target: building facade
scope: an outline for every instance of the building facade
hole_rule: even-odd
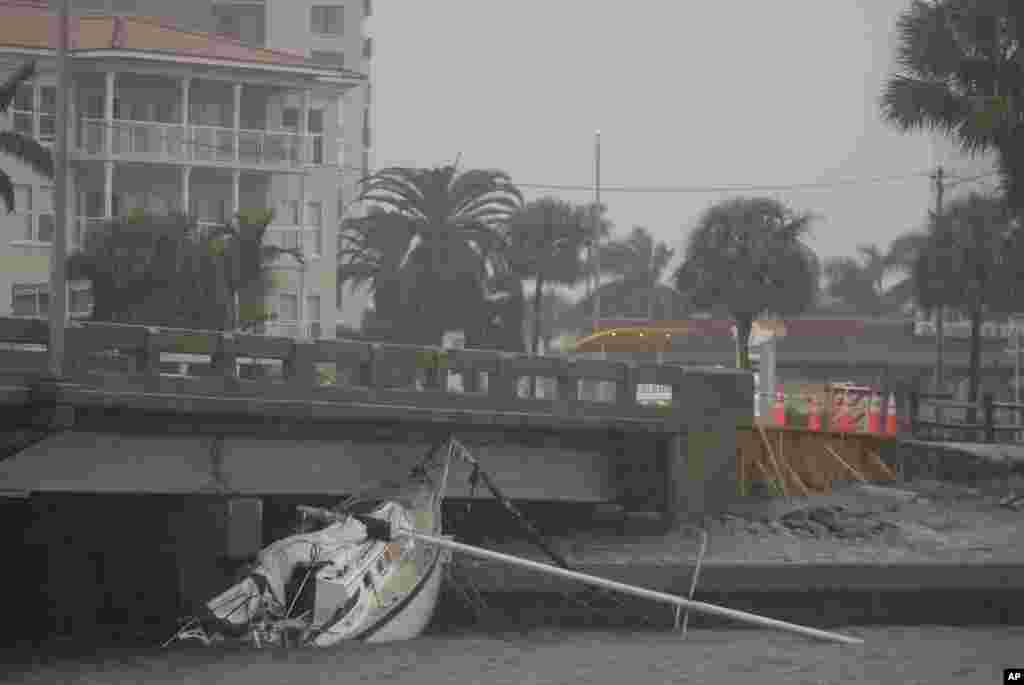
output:
[[[73,94],[71,99],[69,249],[80,244],[86,231],[102,221],[139,209],[156,212],[186,211],[203,223],[220,223],[243,209],[274,209],[275,217],[267,242],[304,251],[304,264],[285,256],[272,265],[274,286],[266,304],[278,319],[265,330],[270,334],[303,337],[333,337],[340,317],[336,276],[337,230],[345,192],[343,171],[364,146],[346,141],[354,132],[346,123],[347,93],[363,90],[366,79],[359,72],[296,52],[255,46],[214,33],[184,28],[147,16],[142,3],[106,0],[73,21]],[[16,184],[17,212],[0,218],[0,294],[0,315],[45,316],[47,310],[49,257],[54,225],[52,185],[13,161],[3,161]],[[55,19],[36,3],[8,0],[1,4],[0,55],[8,72],[27,59],[37,60],[37,79],[18,93],[6,125],[50,144],[56,135]],[[87,284],[70,284],[69,306],[73,315],[87,315],[89,307]],[[213,7],[184,13],[191,23],[217,22]],[[136,10],[135,14],[109,15],[102,10]]]

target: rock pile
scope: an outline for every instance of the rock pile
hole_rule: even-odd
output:
[[[889,523],[873,518],[871,513],[859,513],[853,512],[840,505],[821,505],[808,507],[792,511],[776,519],[754,521],[736,516],[728,515],[722,519],[725,527],[734,531],[743,531],[752,535],[778,534],[814,538],[835,538],[847,540],[859,540],[871,538],[895,526]]]
[[[795,534],[816,537],[834,537],[842,539],[865,539],[873,537],[892,527],[889,523],[872,518],[870,513],[854,513],[838,505],[829,505],[811,507],[794,511],[782,516],[778,521]]]

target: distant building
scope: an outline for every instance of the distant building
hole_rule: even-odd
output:
[[[186,211],[207,224],[227,220],[240,209],[273,209],[276,217],[267,241],[304,251],[305,266],[287,257],[274,264],[274,286],[267,303],[278,319],[266,333],[298,337],[334,337],[337,323],[358,325],[362,305],[337,302],[336,249],[341,209],[354,195],[354,182],[369,165],[368,122],[363,116],[368,95],[362,49],[349,67],[309,50],[311,41],[274,29],[265,36],[268,47],[211,32],[230,25],[233,11],[255,6],[185,0],[172,8],[187,28],[153,16],[168,15],[169,5],[151,0],[75,0],[72,32],[74,91],[72,99],[70,249],[80,244],[86,231],[106,219],[140,209],[157,212]],[[52,187],[28,169],[5,159],[3,164],[16,183],[17,212],[0,217],[0,315],[45,316],[48,305],[49,256],[54,225]],[[43,2],[0,0],[0,56],[8,73],[29,58],[37,61],[38,78],[18,93],[6,125],[48,143],[55,139],[56,83],[53,44],[57,23]],[[325,30],[324,44],[350,45],[361,40],[361,22],[368,5],[347,3],[344,16],[300,3],[268,0],[263,6],[265,25],[283,29],[300,21],[299,4],[304,8],[307,32]],[[87,315],[90,305],[87,284],[70,284],[69,306],[73,315]],[[253,24],[238,18],[236,29],[250,31]],[[357,28],[338,36],[339,24]],[[296,50],[275,49],[290,40]]]

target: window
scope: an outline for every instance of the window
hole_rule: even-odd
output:
[[[12,312],[14,316],[41,317],[48,315],[49,295],[48,284],[13,284],[12,289]]]
[[[32,198],[33,190],[32,186],[27,185],[17,184],[14,188],[15,204],[12,214],[18,217],[19,223],[21,227],[19,240],[32,240],[34,235],[32,211]]]
[[[372,147],[371,137],[370,111],[368,108],[364,110],[363,127],[363,145],[366,147]]]
[[[278,318],[283,321],[298,321],[298,298],[297,294],[285,293],[279,295],[278,302]]]
[[[103,192],[99,191],[86,191],[84,194],[84,199],[83,203],[85,216],[89,218],[99,218],[104,217],[105,204]]]
[[[30,185],[14,185],[15,205],[13,213],[17,217],[21,228],[18,240],[47,243],[52,242],[54,233],[55,221],[53,206],[53,188],[47,186],[34,188]]]
[[[324,131],[324,124],[325,118],[323,109],[319,108],[315,109],[310,109],[308,113],[307,132],[311,134],[322,134]]]
[[[363,57],[368,60],[372,59],[372,45],[373,45],[371,37],[365,37],[363,45]]]
[[[48,86],[40,87],[40,103],[39,126],[38,140],[45,143],[56,141],[56,132],[57,94],[56,87]]]
[[[73,316],[87,316],[91,314],[93,305],[93,300],[90,288],[86,285],[72,285],[70,288],[68,304],[69,314]]]
[[[285,107],[282,112],[282,129],[290,131],[298,132],[300,116],[298,108],[290,107]]]
[[[300,224],[299,213],[299,204],[298,200],[283,200],[279,202],[280,213],[279,211],[279,223],[287,225],[295,226]]]
[[[343,52],[335,51],[322,51],[312,50],[310,60],[316,64],[330,67],[343,68],[345,63]]]
[[[337,202],[336,213],[338,224],[340,225],[344,218],[346,210],[344,193],[343,189],[339,187],[337,191]]]
[[[308,113],[307,128],[307,132],[313,136],[310,140],[311,144],[311,163],[319,165],[324,163],[324,109],[311,109]]]
[[[342,36],[344,27],[344,7],[339,5],[315,5],[311,7],[310,16],[310,29],[314,34],[333,36]]]
[[[323,254],[323,208],[321,202],[306,202],[306,224],[312,228],[313,248],[313,254],[318,256]]]
[[[229,13],[219,13],[217,20],[216,29],[218,33],[237,39],[241,39],[240,28],[240,18],[237,14]]]
[[[35,105],[34,100],[34,87],[30,84],[20,84],[17,88],[11,109],[12,115],[13,129],[17,132],[31,136],[35,135],[33,122]]]
[[[320,295],[313,295],[306,298],[306,313],[305,317],[307,321],[314,322],[319,322],[321,317],[320,300]]]
[[[52,242],[54,233],[55,221],[53,195],[53,187],[40,187],[36,193],[33,211],[35,218],[35,235],[30,240],[47,243]]]

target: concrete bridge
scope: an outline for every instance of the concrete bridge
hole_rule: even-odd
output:
[[[752,422],[752,376],[732,370],[580,359],[532,357],[477,350],[446,350],[339,340],[308,341],[91,323],[71,324],[66,333],[67,355],[63,379],[46,377],[47,328],[42,320],[0,319],[0,432],[6,448],[0,466],[0,492],[33,496],[3,506],[21,508],[7,517],[9,534],[50,548],[48,568],[77,566],[53,540],[73,540],[83,559],[106,555],[107,579],[118,553],[103,536],[113,521],[158,529],[161,553],[146,563],[177,568],[177,603],[203,596],[223,581],[204,571],[214,558],[243,558],[274,532],[268,522],[238,523],[239,498],[267,502],[348,494],[368,481],[400,478],[432,443],[452,433],[469,446],[507,494],[517,500],[586,503],[615,502],[628,509],[660,513],[666,521],[697,517],[725,505],[736,496],[736,427]],[[672,387],[672,407],[642,406],[635,397],[638,383]],[[161,367],[174,354],[194,354],[210,363],[183,376],[161,373]],[[534,400],[521,391],[523,377],[554,378],[556,396]],[[467,470],[453,472],[451,498],[470,498]],[[256,364],[280,361],[281,377],[252,374]],[[461,378],[462,391],[449,391],[450,377]],[[139,566],[141,551],[129,546],[134,559],[123,564]],[[72,574],[80,586],[93,572]],[[95,606],[78,609],[78,616],[101,610]],[[30,520],[35,534],[17,526]],[[595,394],[597,383],[614,388]]]

